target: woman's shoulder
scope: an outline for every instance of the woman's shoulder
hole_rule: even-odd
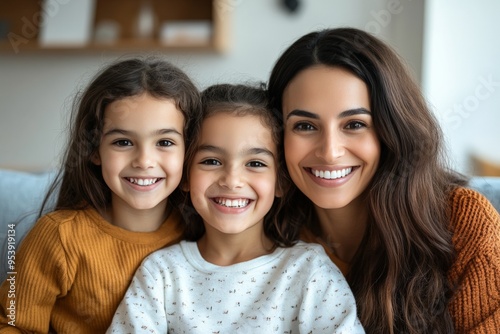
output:
[[[449,207],[450,227],[453,233],[453,240],[456,247],[460,248],[466,244],[471,245],[487,244],[491,242],[491,238],[500,238],[500,215],[488,200],[481,194],[475,190],[463,187],[458,187],[451,192]]]
[[[475,222],[480,221],[485,219],[494,222],[498,222],[499,214],[486,197],[477,191],[469,188],[461,187],[457,187],[451,192],[449,200],[449,213],[452,224],[455,223],[467,223],[467,225],[473,224]]]

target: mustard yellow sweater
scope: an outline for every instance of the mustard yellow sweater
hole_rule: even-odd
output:
[[[484,196],[473,190],[464,188],[457,188],[451,195],[448,210],[453,237],[452,241],[456,251],[456,259],[448,274],[449,280],[458,287],[449,305],[449,310],[454,322],[456,333],[479,334],[487,334],[500,333],[500,215]],[[334,263],[346,274],[350,268],[349,264],[339,259],[326,244],[316,237],[309,230],[303,229],[301,238],[306,241],[321,243]]]
[[[127,231],[110,224],[92,209],[78,211],[57,211],[42,217],[24,239],[16,254],[15,274],[10,275],[0,288],[0,333],[18,333],[21,329],[26,332],[46,333],[50,330],[59,333],[86,333],[93,334],[105,332],[136,270],[146,255],[169,244],[179,241],[182,233],[181,219],[177,211],[171,214],[157,231],[148,233]],[[5,325],[14,320],[16,327]]]

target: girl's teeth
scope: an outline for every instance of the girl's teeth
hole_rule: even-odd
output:
[[[217,197],[216,202],[220,205],[232,208],[240,208],[244,207],[248,205],[249,201],[248,199],[230,199],[218,198]]]
[[[311,170],[313,174],[317,177],[325,179],[335,179],[344,177],[348,175],[352,172],[352,167],[348,167],[350,168],[346,168],[339,170],[328,171],[316,170]]]
[[[129,178],[129,181],[132,183],[137,184],[141,186],[148,186],[157,182],[158,179],[157,178],[149,179],[143,179],[133,178]]]

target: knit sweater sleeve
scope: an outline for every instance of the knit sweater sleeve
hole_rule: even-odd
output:
[[[25,238],[15,255],[15,265],[0,288],[0,332],[4,333],[11,332],[15,329],[9,325],[13,325],[20,330],[30,332],[48,332],[51,312],[57,297],[65,295],[69,287],[67,272],[67,265],[64,251],[60,241],[58,230],[59,224],[49,216],[43,216],[35,225]]]
[[[455,286],[456,290],[449,306],[450,312],[455,324],[456,333],[480,334],[495,333],[500,327],[500,216],[490,203],[481,194],[469,189],[459,188],[452,195],[451,201],[452,205],[450,215],[453,234],[453,241],[457,256],[449,274],[450,281]]]

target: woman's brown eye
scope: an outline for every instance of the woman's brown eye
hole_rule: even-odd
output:
[[[298,123],[294,125],[294,130],[303,131],[310,131],[315,129],[314,126],[308,123]]]
[[[351,129],[359,129],[367,126],[362,122],[356,121],[352,121],[354,122],[350,122],[346,127],[346,128]]]

